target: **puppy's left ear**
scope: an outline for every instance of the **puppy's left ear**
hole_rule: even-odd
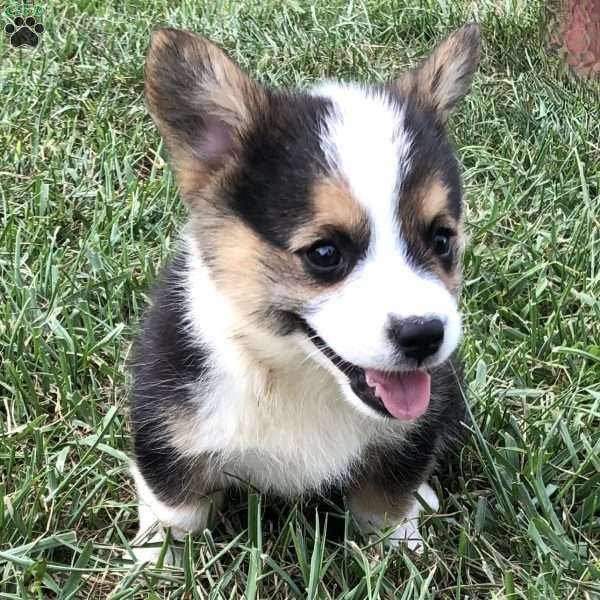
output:
[[[198,192],[235,157],[240,148],[242,138],[266,104],[266,92],[259,84],[251,79],[226,53],[208,39],[187,31],[172,29],[161,29],[154,32],[146,59],[145,76],[146,97],[151,114],[166,143],[184,200],[190,206],[195,204]]]
[[[437,122],[443,126],[458,102],[470,91],[472,80],[480,60],[480,29],[478,24],[472,23],[457,30],[438,44],[432,53],[418,67],[402,76],[392,84],[402,95],[410,97],[423,109],[433,112]]]

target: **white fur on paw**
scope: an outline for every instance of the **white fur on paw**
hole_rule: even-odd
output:
[[[148,563],[155,564],[158,560],[160,553],[161,547],[133,547],[132,552],[136,562],[141,563]]]
[[[154,546],[150,547],[133,547],[132,550],[136,562],[141,563],[149,563],[155,565],[158,561],[162,550],[162,546]],[[171,546],[166,551],[163,561],[163,565],[178,565],[181,561],[182,551]]]
[[[403,544],[410,550],[418,554],[423,554],[424,546],[423,540],[418,528],[419,520],[419,514],[425,510],[437,511],[439,508],[439,501],[433,489],[428,484],[424,483],[418,487],[417,494],[421,500],[415,498],[414,503],[405,520],[398,525],[393,534],[389,538],[391,543],[395,546]]]
[[[394,532],[389,538],[390,542],[393,546],[397,546],[403,544],[410,550],[419,554],[423,553],[423,541],[418,529],[418,519],[409,519],[397,527]]]
[[[132,542],[132,552],[136,562],[141,563],[145,563],[156,564],[160,557],[165,541],[165,531],[156,522],[149,528],[140,532]],[[163,561],[163,565],[176,565],[181,551],[170,544],[164,555]]]
[[[418,496],[425,502],[427,506],[420,509],[429,508],[434,512],[438,511],[440,506],[438,498],[435,492],[428,483],[422,483],[417,490]]]

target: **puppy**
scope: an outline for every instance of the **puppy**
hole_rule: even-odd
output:
[[[419,67],[382,86],[329,81],[304,91],[270,90],[252,79],[214,43],[187,31],[160,29],[153,34],[145,71],[147,105],[165,143],[189,217],[174,256],[161,277],[135,347],[130,408],[133,436],[133,472],[139,498],[140,533],[135,543],[139,560],[155,560],[161,542],[168,527],[175,538],[205,528],[228,486],[249,485],[284,497],[335,492],[343,494],[356,520],[366,531],[392,527],[391,540],[417,548],[422,544],[416,524],[422,500],[435,511],[438,499],[426,482],[435,466],[446,461],[449,444],[458,437],[465,411],[455,351],[462,331],[458,303],[462,239],[462,197],[459,167],[444,129],[450,112],[469,89],[479,58],[479,28],[471,23],[444,39]]]

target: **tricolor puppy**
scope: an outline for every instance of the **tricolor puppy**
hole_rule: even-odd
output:
[[[131,408],[134,442],[134,471],[140,506],[139,558],[151,559],[160,549],[142,545],[162,539],[167,526],[175,537],[204,528],[227,487],[245,484],[285,497],[334,491],[342,493],[357,521],[366,528],[395,527],[391,539],[420,545],[416,521],[421,507],[416,494],[435,510],[438,502],[426,481],[437,464],[446,460],[449,443],[457,437],[465,409],[459,383],[460,368],[454,355],[462,331],[458,304],[462,235],[462,206],[459,167],[445,132],[446,119],[458,101],[468,92],[479,58],[479,29],[469,24],[445,39],[419,67],[384,85],[327,82],[303,91],[268,89],[252,79],[212,42],[187,31],[161,29],[153,34],[146,64],[146,95],[151,114],[165,142],[189,218],[176,253],[164,273],[145,318],[135,352]]]

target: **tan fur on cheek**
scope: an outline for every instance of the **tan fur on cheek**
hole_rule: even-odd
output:
[[[229,297],[242,303],[247,307],[252,307],[264,301],[264,257],[266,246],[252,230],[241,222],[227,222],[216,233],[213,243],[216,250],[214,269],[218,284]]]
[[[321,290],[310,282],[304,272],[301,261],[298,256],[274,247],[264,241],[253,231],[241,222],[224,220],[207,240],[204,234],[202,240],[216,250],[213,259],[213,270],[215,279],[220,289],[235,305],[242,320],[247,323],[274,303],[299,305],[309,301]]]

